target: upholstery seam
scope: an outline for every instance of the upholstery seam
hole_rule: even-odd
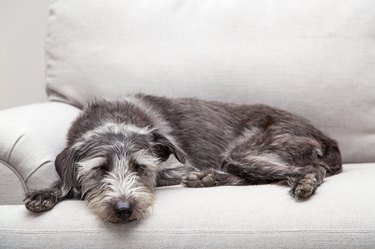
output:
[[[48,160],[42,163],[27,176],[24,181],[25,181],[25,185],[26,183],[31,176],[42,167],[47,164],[53,161],[49,160]]]
[[[8,155],[7,159],[7,163],[10,163],[10,159],[15,147],[20,140],[20,139],[24,137],[24,134],[23,134],[21,135],[20,135],[13,145]]]
[[[370,234],[374,233],[375,235],[375,230],[364,230],[360,231],[356,230],[275,230],[253,231],[248,231],[244,230],[240,231],[235,230],[231,231],[209,230],[175,230],[177,231],[169,230],[139,230],[134,233],[149,234],[156,234],[154,233],[163,234],[175,234],[188,235],[204,234],[202,233],[213,235],[219,234],[223,235],[227,234],[230,235],[243,234],[241,235],[252,234],[288,234],[292,233],[296,234],[301,233],[306,233],[329,234]],[[114,233],[107,230],[100,229],[98,230],[71,229],[57,230],[40,230],[18,229],[0,229],[0,233],[20,233],[31,234],[42,233],[47,234],[64,233],[69,234],[78,232],[82,234],[97,233],[104,233],[102,232]]]
[[[0,159],[0,163],[1,163],[11,170],[19,179],[20,180],[22,185],[25,192],[28,192],[28,188],[25,181],[21,175],[16,168],[12,166],[9,162],[3,161],[5,160]]]

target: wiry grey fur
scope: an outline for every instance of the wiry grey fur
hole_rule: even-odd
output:
[[[337,143],[312,126],[309,121],[287,112],[264,105],[237,105],[187,98],[173,99],[139,94],[113,102],[102,100],[88,104],[69,130],[67,147],[58,155],[55,162],[56,168],[61,180],[51,188],[28,193],[25,202],[26,207],[33,212],[41,212],[51,209],[57,202],[67,198],[76,198],[85,199],[92,210],[104,220],[114,222],[140,220],[146,216],[153,202],[155,187],[179,184],[189,187],[207,187],[223,185],[240,185],[274,183],[284,183],[291,186],[291,195],[297,199],[305,199],[311,196],[323,181],[324,177],[341,172],[341,158]],[[172,153],[174,158],[168,158]]]

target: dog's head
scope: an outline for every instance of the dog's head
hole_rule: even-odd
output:
[[[73,192],[79,193],[88,203],[89,207],[103,220],[113,222],[125,222],[142,219],[146,216],[153,202],[153,193],[156,186],[156,179],[161,163],[166,161],[172,153],[181,163],[185,162],[184,153],[168,136],[160,133],[156,129],[140,128],[131,125],[115,124],[107,124],[86,133],[73,144],[62,151],[56,159],[55,165],[62,181],[62,191],[66,194]]]

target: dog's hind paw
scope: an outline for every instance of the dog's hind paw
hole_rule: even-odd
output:
[[[25,207],[29,210],[36,213],[47,211],[53,208],[58,201],[58,194],[55,190],[47,189],[49,190],[45,190],[35,191],[27,193],[25,200],[24,198]]]
[[[308,198],[314,193],[318,186],[317,181],[317,180],[314,174],[307,174],[298,181],[292,188],[290,192],[290,193],[295,199],[299,200],[303,200]]]
[[[186,187],[198,188],[199,187],[211,187],[216,185],[215,180],[214,172],[211,172],[207,170],[205,171],[198,171],[190,172],[186,175],[182,177],[182,184]]]

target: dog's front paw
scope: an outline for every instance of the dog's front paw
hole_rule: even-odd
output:
[[[206,170],[207,171],[198,171],[190,172],[186,175],[182,177],[182,184],[186,187],[191,187],[195,188],[202,187],[211,187],[216,185],[215,182],[215,178],[214,173]]]
[[[35,191],[27,193],[25,200],[24,198],[25,207],[29,210],[33,212],[38,213],[50,210],[54,207],[58,200],[58,195],[56,191],[54,190],[41,190],[39,191]]]
[[[307,174],[298,181],[292,188],[290,192],[293,197],[298,200],[303,200],[308,198],[314,193],[318,186],[316,176],[313,174]]]

